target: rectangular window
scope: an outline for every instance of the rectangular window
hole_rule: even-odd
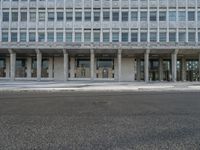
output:
[[[156,11],[152,11],[151,13],[150,11],[150,21],[156,21],[157,20],[157,16]]]
[[[112,12],[112,21],[119,21],[119,12]]]
[[[181,21],[186,21],[186,12],[184,11],[179,11],[178,14],[178,20]]]
[[[163,12],[159,12],[159,21],[166,21],[166,12],[162,11]]]
[[[195,42],[195,38],[196,40],[195,36],[195,32],[189,32],[188,35],[188,41],[191,42]]]
[[[75,35],[75,42],[81,42],[81,32],[76,32]]]
[[[48,21],[54,21],[54,12],[48,12]]]
[[[20,32],[20,42],[26,42],[26,32]]]
[[[121,41],[124,42],[128,42],[128,32],[124,32],[123,34],[122,32],[122,36],[121,39],[122,37]]]
[[[29,42],[35,42],[36,40],[36,36],[35,32],[29,32]]]
[[[159,42],[166,42],[167,40],[167,33],[165,32],[160,32],[159,35]]]
[[[157,33],[155,32],[150,32],[150,42],[157,42]]]
[[[100,42],[100,33],[98,32],[94,32],[94,42]]]
[[[91,42],[91,32],[87,32],[85,33],[84,34],[84,42]]]
[[[186,33],[184,32],[179,32],[179,42],[185,42],[186,40]]]
[[[198,32],[198,42],[200,42],[200,32]]]
[[[169,11],[169,21],[176,21],[176,11]]]
[[[198,21],[200,21],[200,12],[199,10],[197,16],[198,14]]]
[[[8,32],[2,32],[2,42],[8,42]]]
[[[122,12],[122,21],[128,21],[128,12]]]
[[[11,35],[11,42],[17,42],[17,32],[12,32]]]
[[[94,21],[100,21],[100,12],[94,12]]]
[[[64,12],[57,12],[57,21],[63,21],[64,18],[63,13]]]
[[[22,22],[26,22],[27,20],[27,12],[21,12],[21,20]]]
[[[170,32],[169,35],[169,42],[176,42],[176,32]]]
[[[138,42],[138,33],[131,33],[131,42]]]
[[[72,32],[67,32],[66,35],[66,42],[72,42]]]
[[[52,32],[48,32],[47,35],[47,41],[50,42],[54,42],[54,33]]]
[[[45,33],[44,32],[40,32],[39,34],[38,32],[38,42],[45,42]]]
[[[132,12],[131,13],[131,21],[138,21],[138,12],[134,11]]]
[[[110,42],[110,36],[109,32],[104,32],[103,35],[103,42]]]
[[[17,22],[18,20],[18,12],[12,12],[12,20],[13,22]]]
[[[112,35],[112,42],[119,42],[119,33],[117,32],[113,32]]]
[[[75,21],[82,21],[82,12],[75,12]]]
[[[39,21],[45,21],[45,12],[39,12]]]
[[[103,14],[103,21],[110,21],[110,12],[108,11],[104,11]]]
[[[9,22],[9,12],[3,12],[3,22]]]
[[[63,42],[63,33],[61,32],[57,32],[56,35],[56,41],[59,42]]]
[[[66,21],[72,21],[73,19],[73,13],[71,12],[66,12]]]
[[[140,15],[140,21],[147,21],[147,12],[141,12]]]
[[[35,22],[36,20],[36,12],[30,12],[30,20],[31,22]]]
[[[91,12],[85,12],[85,21],[91,21]]]
[[[188,21],[195,21],[195,12],[193,11],[189,11],[188,14]]]
[[[141,32],[140,35],[140,41],[143,42],[147,42],[147,33],[145,32]]]

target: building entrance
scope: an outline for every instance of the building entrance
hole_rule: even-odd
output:
[[[49,65],[49,59],[45,58],[43,59],[42,60],[42,66],[41,70],[42,68],[41,73],[41,77],[44,78],[48,78],[49,76],[49,71],[48,73]]]
[[[26,59],[24,58],[20,59],[16,59],[16,67],[15,76],[18,77],[24,78],[27,77],[26,69],[27,69]]]
[[[49,71],[48,73],[49,65],[49,59],[47,58],[43,58],[42,60],[41,73],[41,77],[44,78],[48,78],[49,76]],[[33,58],[32,61],[32,68],[31,77],[35,78],[36,76],[37,78],[37,62],[36,58]]]
[[[0,59],[0,77],[5,77],[6,75],[6,71],[5,73],[6,66],[5,59]]]
[[[149,77],[150,81],[158,81],[159,79],[159,60],[157,59],[153,59],[149,60]]]
[[[114,78],[114,58],[97,58],[96,65],[96,77],[99,78]]]
[[[198,81],[199,79],[198,63],[198,60],[186,60],[186,80],[189,81]]]
[[[163,60],[163,80],[166,81],[171,81],[172,77],[171,72],[171,61],[169,60]]]
[[[75,66],[75,78],[90,78],[90,59],[88,58],[83,58],[77,57],[75,60],[76,65]]]

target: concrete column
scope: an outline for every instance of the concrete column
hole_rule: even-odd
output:
[[[149,82],[149,56],[150,50],[146,50],[146,51],[144,55],[144,68],[145,78],[145,82]]]
[[[95,76],[94,69],[95,71],[94,67],[95,67],[94,63],[95,57],[94,51],[92,48],[90,51],[90,66],[91,76],[91,80],[94,80]]]
[[[74,78],[75,76],[75,71],[74,73],[75,67],[75,57],[70,57],[70,78]]]
[[[172,68],[172,81],[175,82],[176,82],[177,78],[177,56],[178,50],[176,50],[171,54]]]
[[[8,57],[6,57],[6,78],[9,78],[10,76],[9,69],[10,71],[10,58]]]
[[[31,57],[28,57],[27,60],[27,71],[26,69],[27,74],[27,78],[31,78],[31,69],[32,61]]]
[[[68,76],[69,70],[68,69],[69,57],[67,52],[65,51],[67,50],[63,50],[64,56],[64,81],[67,81],[68,80]]]
[[[182,81],[186,81],[186,60],[183,56],[182,61]]]
[[[49,78],[53,78],[53,57],[49,57],[49,67],[48,68]]]
[[[163,81],[163,58],[159,58],[159,80],[162,81]]]
[[[16,64],[16,54],[13,50],[9,50],[10,54],[10,80],[13,81],[15,80],[15,76]]]
[[[120,83],[121,79],[121,63],[122,55],[121,57],[122,50],[120,48],[118,51],[118,80]]]
[[[141,77],[140,78],[141,74],[141,68],[140,67],[141,61],[139,57],[137,60],[137,81],[140,81]]]
[[[41,79],[41,74],[42,60],[42,53],[38,50],[36,50],[37,56],[37,80],[40,81]]]

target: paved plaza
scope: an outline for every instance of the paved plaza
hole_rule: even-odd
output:
[[[63,91],[59,92],[39,91],[23,91],[19,92],[11,91],[0,91],[0,149],[13,150],[20,150],[24,149],[29,150],[37,149],[48,150],[53,150],[57,149],[64,150],[73,150],[77,149],[88,150],[98,150],[102,149],[121,150],[127,150],[131,149],[142,150],[155,150],[168,149],[179,150],[177,149],[186,150],[190,149],[195,150],[200,149],[200,109],[199,92],[177,92],[173,91],[169,92],[100,92],[77,92]]]

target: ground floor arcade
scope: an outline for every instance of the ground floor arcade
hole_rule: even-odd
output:
[[[23,50],[3,50],[4,53],[0,53],[0,79],[2,80],[6,79],[15,80],[65,80],[63,81],[72,80],[104,80],[127,81],[147,81],[145,82],[154,81],[200,81],[200,55],[198,51],[180,50],[123,50],[119,49],[115,50],[95,50],[33,50],[29,51]]]

